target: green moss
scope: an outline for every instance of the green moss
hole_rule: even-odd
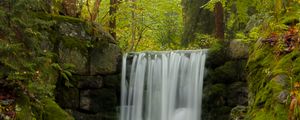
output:
[[[72,117],[57,105],[54,101],[49,99],[46,99],[42,101],[44,104],[45,105],[44,108],[43,120],[74,120],[74,118]]]
[[[16,103],[16,111],[17,111],[16,115],[16,119],[19,120],[34,120],[36,119],[33,115],[31,108],[31,106],[29,98],[27,96],[21,95],[21,96],[17,98]]]
[[[248,115],[246,118],[246,120],[286,120],[288,115],[288,110],[287,112],[286,106],[285,106],[281,104],[275,104],[272,108],[268,109],[265,108],[253,110],[250,114],[249,112]]]
[[[212,48],[209,49],[208,53],[208,57],[206,61],[207,63],[206,62],[207,67],[214,68],[215,68],[222,65],[227,61],[230,59],[229,56],[226,51],[227,51],[227,46],[229,46],[224,43],[217,43],[213,45]]]
[[[218,96],[219,97],[221,95],[225,95],[226,89],[225,90],[225,85],[223,84],[214,84],[216,85],[212,85],[207,92],[209,93],[205,93],[209,96]]]
[[[217,67],[214,71],[210,72],[209,73],[208,77],[209,81],[211,81],[215,83],[229,83],[233,82],[242,76],[237,76],[244,74],[242,73],[244,68],[245,63],[242,61],[227,61],[224,65]]]
[[[74,120],[72,116],[71,116],[62,109],[52,100],[48,98],[49,99],[43,99],[41,103],[35,102],[31,102],[29,98],[30,97],[24,96],[26,95],[22,95],[17,98],[16,112],[17,110],[16,119],[19,120]]]
[[[300,53],[297,51],[281,56],[274,54],[273,50],[274,49],[267,45],[257,47],[252,52],[249,58],[247,66],[249,73],[247,78],[249,86],[250,97],[249,110],[247,114],[247,119],[252,120],[264,120],[268,119],[277,120],[283,120],[288,118],[288,105],[280,103],[278,99],[279,94],[283,91],[289,91],[285,85],[288,84],[291,79],[295,74],[293,67],[297,66],[294,62],[300,57]],[[288,77],[282,79],[274,77],[278,75],[285,75]],[[298,72],[298,68],[294,70]]]
[[[46,20],[56,20],[58,22],[63,22],[78,23],[84,23],[86,22],[82,19],[73,17],[60,15],[50,14],[43,13],[33,12],[35,13],[30,13],[33,15],[38,18]]]
[[[87,41],[81,40],[77,38],[68,36],[63,36],[62,39],[63,42],[65,47],[70,48],[77,48],[81,50],[85,50],[86,49]]]

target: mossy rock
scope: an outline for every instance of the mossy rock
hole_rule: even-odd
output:
[[[33,114],[32,111],[32,110],[29,97],[22,95],[20,96],[16,99],[16,120],[36,120],[36,119]]]
[[[210,48],[208,52],[208,56],[206,62],[206,67],[210,68],[214,68],[213,69],[224,64],[226,61],[230,60],[230,58],[228,54],[228,47],[227,47],[228,45],[224,43],[219,43],[217,44],[216,44]]]
[[[69,114],[59,107],[60,106],[53,101],[54,100],[49,99],[45,99],[42,101],[45,106],[44,105],[44,109],[43,120],[73,120],[75,119],[71,116]]]
[[[245,61],[237,60],[235,61],[228,61],[223,64],[225,65],[220,66],[215,69],[210,71],[206,79],[207,80],[213,83],[227,83],[229,84],[233,82],[243,80],[245,72],[244,74],[244,72],[246,63]]]
[[[106,46],[98,47],[96,47],[91,50],[90,57],[90,75],[96,75],[111,74],[116,73],[118,70],[118,61],[121,57],[121,52],[120,48],[116,45],[111,43]]]

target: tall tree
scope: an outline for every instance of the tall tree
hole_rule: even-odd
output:
[[[224,38],[224,12],[223,7],[221,2],[217,2],[215,5],[214,9],[215,17],[215,37],[221,40],[225,39]]]
[[[99,12],[99,8],[100,6],[101,0],[95,0],[93,6],[90,6],[90,0],[87,0],[86,4],[89,15],[90,18],[88,19],[92,22],[94,22],[95,21],[97,17]],[[92,9],[91,11],[91,7],[93,7]]]
[[[62,5],[63,9],[63,13],[66,15],[74,17],[78,16],[77,15],[77,0],[63,0]]]
[[[109,33],[114,37],[112,38],[116,39],[116,31],[115,33],[116,27],[116,14],[119,2],[118,4],[118,0],[110,0],[110,6],[109,13],[111,17],[110,16],[109,25]]]
[[[133,51],[134,49],[134,47],[136,39],[136,20],[135,22],[136,16],[136,12],[135,14],[136,10],[135,12],[136,8],[136,5],[135,4],[136,0],[131,0],[132,4],[133,3],[131,7],[132,7],[131,16],[131,22],[132,20],[131,25],[131,44],[130,51]]]
[[[195,39],[195,33],[210,34],[212,34],[214,29],[214,21],[213,23],[214,18],[213,14],[208,10],[200,6],[206,5],[205,4],[210,0],[182,0],[183,16],[184,27],[182,39],[182,44],[185,45],[186,45],[191,42]]]

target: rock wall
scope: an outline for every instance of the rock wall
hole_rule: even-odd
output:
[[[75,120],[116,120],[117,107],[119,103],[119,95],[120,67],[121,50],[115,43],[113,38],[106,32],[102,31],[101,27],[94,24],[88,23],[79,19],[62,16],[43,16],[49,19],[53,20],[57,23],[53,27],[54,31],[53,32],[52,42],[43,42],[44,50],[54,51],[58,55],[57,58],[58,63],[62,66],[73,66],[71,70],[73,72],[71,77],[67,78],[62,74],[60,76],[56,84],[55,100],[59,105],[61,107],[74,116]],[[64,69],[60,71],[64,74]]]
[[[209,52],[206,65],[207,69],[206,76],[204,80],[203,98],[202,117],[203,120],[226,120],[230,119],[239,120],[236,118],[243,118],[243,116],[238,116],[234,118],[230,117],[231,112],[238,110],[242,112],[241,114],[246,114],[246,108],[248,100],[248,95],[247,83],[245,78],[246,76],[245,69],[248,53],[248,49],[247,45],[237,40],[233,40],[222,44],[218,44],[212,47]]]

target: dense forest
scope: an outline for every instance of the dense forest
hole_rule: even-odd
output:
[[[245,67],[237,71],[245,71],[246,75],[241,78],[247,82],[248,96],[247,109],[245,113],[239,113],[235,120],[242,118],[252,120],[264,120],[268,119],[277,120],[300,120],[299,74],[300,70],[299,64],[300,56],[299,47],[300,39],[299,35],[300,23],[300,0],[294,0],[0,0],[0,120],[71,120],[77,118],[74,112],[68,110],[73,108],[73,102],[65,103],[60,101],[73,99],[73,95],[80,100],[74,102],[76,111],[92,116],[101,113],[101,119],[114,120],[118,111],[108,105],[117,107],[119,103],[120,65],[121,54],[129,52],[173,50],[185,50],[211,48],[213,56],[207,60],[217,61],[220,65],[210,64],[211,70],[219,70],[217,66],[225,65],[229,58],[224,57],[232,41],[238,42],[249,47],[245,61]],[[85,103],[81,103],[81,94],[90,97],[99,96],[93,93],[101,94],[97,100],[105,101],[95,108],[91,107],[86,108]],[[224,101],[222,95],[216,94],[217,103]],[[229,115],[233,106],[229,107],[224,114]],[[79,80],[86,79],[90,82],[89,86]],[[222,72],[218,74],[237,74],[237,72]],[[96,85],[92,79],[101,79]],[[236,47],[237,51],[245,51]],[[72,93],[63,93],[70,90]],[[90,117],[91,120],[99,118]],[[90,94],[91,90],[97,90]],[[217,88],[221,91],[222,86]],[[236,118],[231,115],[231,119]],[[209,120],[214,118],[205,118]]]

